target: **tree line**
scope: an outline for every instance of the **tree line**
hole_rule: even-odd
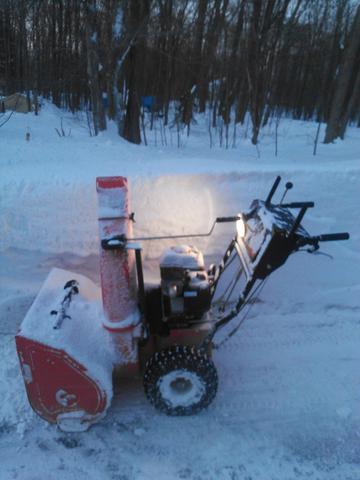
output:
[[[270,119],[285,116],[306,120],[313,119],[327,124],[325,142],[344,137],[347,124],[354,122],[360,127],[360,5],[350,0],[0,0],[0,93],[10,94],[16,91],[51,99],[57,106],[75,111],[85,109],[90,112],[94,133],[105,130],[109,119],[117,121],[120,135],[134,143],[141,143],[141,122],[146,110],[151,118],[161,118],[165,126],[176,121],[190,130],[194,112],[208,112],[214,127],[220,120],[227,127],[231,122],[244,123],[247,113],[251,119],[252,143],[257,144],[261,129]]]

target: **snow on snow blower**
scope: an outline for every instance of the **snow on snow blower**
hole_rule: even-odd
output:
[[[157,409],[169,415],[187,415],[199,412],[212,402],[217,392],[217,374],[211,355],[215,334],[236,318],[235,328],[225,328],[226,335],[223,341],[233,335],[245,318],[244,307],[251,306],[254,295],[258,294],[265,279],[285,262],[291,253],[305,249],[310,252],[317,251],[320,242],[349,239],[349,233],[325,234],[312,237],[301,224],[306,211],[314,206],[313,202],[284,203],[284,196],[293,185],[289,182],[279,204],[271,203],[280,181],[278,176],[265,201],[254,200],[248,212],[226,217],[217,217],[209,233],[134,238],[132,234],[134,215],[130,213],[127,179],[122,177],[103,177],[97,179],[100,238],[100,268],[101,290],[85,276],[58,269],[52,270],[27,314],[16,337],[16,345],[26,389],[31,406],[44,419],[59,426],[63,431],[82,431],[103,418],[112,398],[114,381],[124,375],[135,376],[142,372],[146,396]],[[219,265],[205,268],[203,255],[197,248],[184,244],[172,247],[163,253],[160,262],[160,285],[145,285],[140,242],[210,236],[217,224],[232,222],[236,231]]]

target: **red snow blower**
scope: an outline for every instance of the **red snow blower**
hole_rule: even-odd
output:
[[[349,233],[340,233],[311,236],[301,224],[306,211],[314,206],[313,202],[284,203],[285,194],[293,185],[289,182],[279,204],[271,203],[280,181],[278,176],[265,201],[254,200],[248,212],[226,217],[217,217],[209,233],[134,238],[131,232],[135,214],[130,214],[127,179],[122,177],[97,178],[100,237],[100,267],[101,289],[84,276],[58,269],[52,270],[27,314],[16,337],[16,344],[28,398],[35,412],[48,422],[55,423],[64,431],[82,431],[102,418],[110,404],[113,392],[113,383],[124,375],[136,376],[141,373],[147,398],[159,410],[169,415],[187,415],[197,413],[209,405],[216,395],[218,383],[217,374],[211,355],[216,335],[222,330],[222,342],[236,332],[268,276],[286,262],[290,254],[303,249],[311,253],[319,249],[319,242],[349,239]],[[160,284],[145,285],[140,242],[210,236],[217,224],[234,223],[234,236],[218,266],[205,267],[202,253],[195,247],[182,244],[166,250],[160,260]],[[236,324],[229,328],[231,320]]]

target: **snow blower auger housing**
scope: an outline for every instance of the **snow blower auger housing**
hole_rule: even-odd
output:
[[[320,242],[349,239],[349,233],[340,233],[311,236],[301,224],[306,211],[314,206],[313,202],[284,203],[285,194],[293,185],[289,182],[279,204],[271,203],[280,181],[278,176],[265,201],[254,200],[248,212],[226,217],[217,217],[209,233],[136,238],[131,234],[135,214],[130,214],[127,179],[121,177],[97,178],[100,237],[100,268],[101,292],[91,281],[80,275],[56,269],[51,272],[25,318],[16,337],[17,349],[28,397],[33,408],[41,417],[67,431],[84,430],[104,416],[112,398],[112,381],[118,381],[121,376],[142,374],[146,396],[156,408],[169,415],[189,415],[200,411],[211,403],[217,392],[217,372],[211,357],[215,334],[240,314],[244,307],[252,304],[251,300],[271,273],[285,263],[289,255],[305,248],[310,253],[318,250]],[[206,268],[202,253],[195,247],[184,244],[172,247],[160,259],[160,285],[150,286],[144,283],[140,242],[168,239],[180,240],[211,235],[217,223],[234,223],[234,235],[219,265]],[[243,314],[226,338],[230,337],[239,327],[247,314]]]

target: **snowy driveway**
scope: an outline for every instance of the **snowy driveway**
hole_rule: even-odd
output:
[[[272,164],[263,160],[242,166],[236,158],[237,152],[223,152],[229,163],[221,164],[215,152],[200,154],[188,148],[186,166],[177,164],[186,155],[175,150],[159,153],[159,160],[149,147],[155,167],[130,164],[137,151],[132,148],[123,164],[114,160],[95,163],[88,150],[89,165],[83,176],[79,173],[85,165],[72,168],[72,158],[65,159],[63,169],[53,163],[48,178],[41,171],[45,164],[35,144],[27,158],[15,160],[14,145],[10,141],[2,179],[0,223],[2,231],[0,258],[0,356],[0,479],[89,480],[178,479],[201,480],[269,480],[305,478],[327,480],[360,480],[360,225],[357,218],[360,205],[360,163],[327,162],[322,157],[312,166],[309,155],[304,165],[291,160]],[[349,230],[352,240],[322,246],[335,259],[298,253],[270,278],[243,328],[214,356],[220,379],[218,396],[208,410],[194,417],[169,418],[156,412],[146,401],[140,380],[124,382],[117,394],[106,418],[85,434],[64,434],[35,416],[27,403],[16,356],[13,335],[49,270],[54,266],[76,271],[98,281],[97,242],[94,177],[100,174],[128,174],[132,184],[132,199],[139,233],[182,233],[193,230],[206,230],[216,215],[230,215],[247,208],[249,201],[256,196],[264,197],[277,172],[295,183],[290,200],[314,200],[316,205],[304,224],[314,234]],[[217,230],[214,239],[198,245],[214,258],[218,258],[231,236],[230,230]],[[165,244],[146,248],[147,277],[153,279],[157,276],[156,260]],[[105,152],[116,148],[105,139],[102,145]],[[52,145],[42,145],[50,158]],[[176,163],[173,174],[166,161]]]

